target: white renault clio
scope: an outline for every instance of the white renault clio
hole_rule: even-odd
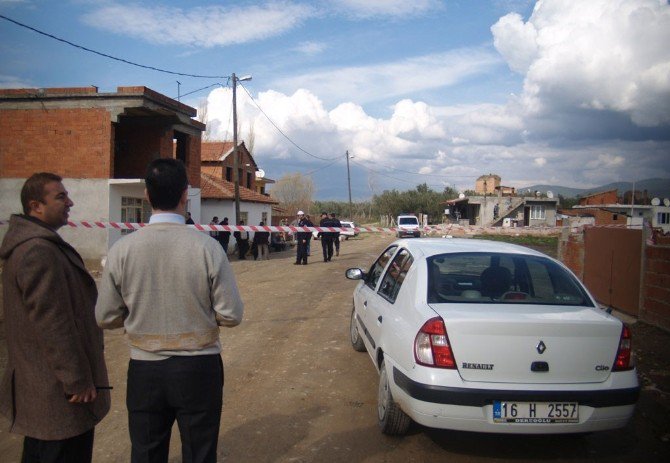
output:
[[[350,330],[351,341],[355,350],[368,352],[380,375],[378,394],[378,418],[381,431],[387,434],[404,434],[412,420],[428,427],[494,433],[580,433],[623,427],[631,417],[639,394],[639,385],[632,352],[630,331],[621,321],[600,308],[579,280],[562,264],[538,252],[519,246],[491,241],[464,239],[415,239],[397,241],[385,249],[369,270],[348,269],[345,276],[360,281],[355,290]]]

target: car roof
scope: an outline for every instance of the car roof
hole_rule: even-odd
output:
[[[518,245],[497,241],[478,239],[456,238],[416,238],[412,239],[403,239],[395,241],[395,243],[408,249],[414,255],[422,254],[426,257],[441,254],[450,253],[473,252],[521,254],[547,257],[546,255],[534,250]]]

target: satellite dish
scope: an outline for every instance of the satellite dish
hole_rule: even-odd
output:
[[[551,191],[547,191],[546,194],[549,199],[552,199],[554,196],[553,192]]]
[[[651,200],[651,205],[655,206],[659,206],[661,202],[659,198],[657,197],[656,197]]]
[[[663,203],[666,207],[670,207],[670,199],[666,198],[664,198]]]
[[[460,198],[458,199],[461,199],[465,198],[465,194],[463,193],[459,193],[458,197]]]
[[[264,178],[265,176],[265,171],[262,169],[258,169],[255,173],[256,178]]]

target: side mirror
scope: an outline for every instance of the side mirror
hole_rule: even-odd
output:
[[[359,268],[351,268],[346,270],[345,274],[346,278],[353,280],[360,280],[364,278],[365,276],[365,272]]]

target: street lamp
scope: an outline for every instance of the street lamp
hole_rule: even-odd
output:
[[[233,160],[234,164],[233,169],[235,205],[235,220],[234,224],[239,224],[240,215],[239,171],[238,148],[237,119],[236,88],[237,82],[250,81],[253,77],[249,75],[239,78],[232,72],[232,85],[233,107]]]

